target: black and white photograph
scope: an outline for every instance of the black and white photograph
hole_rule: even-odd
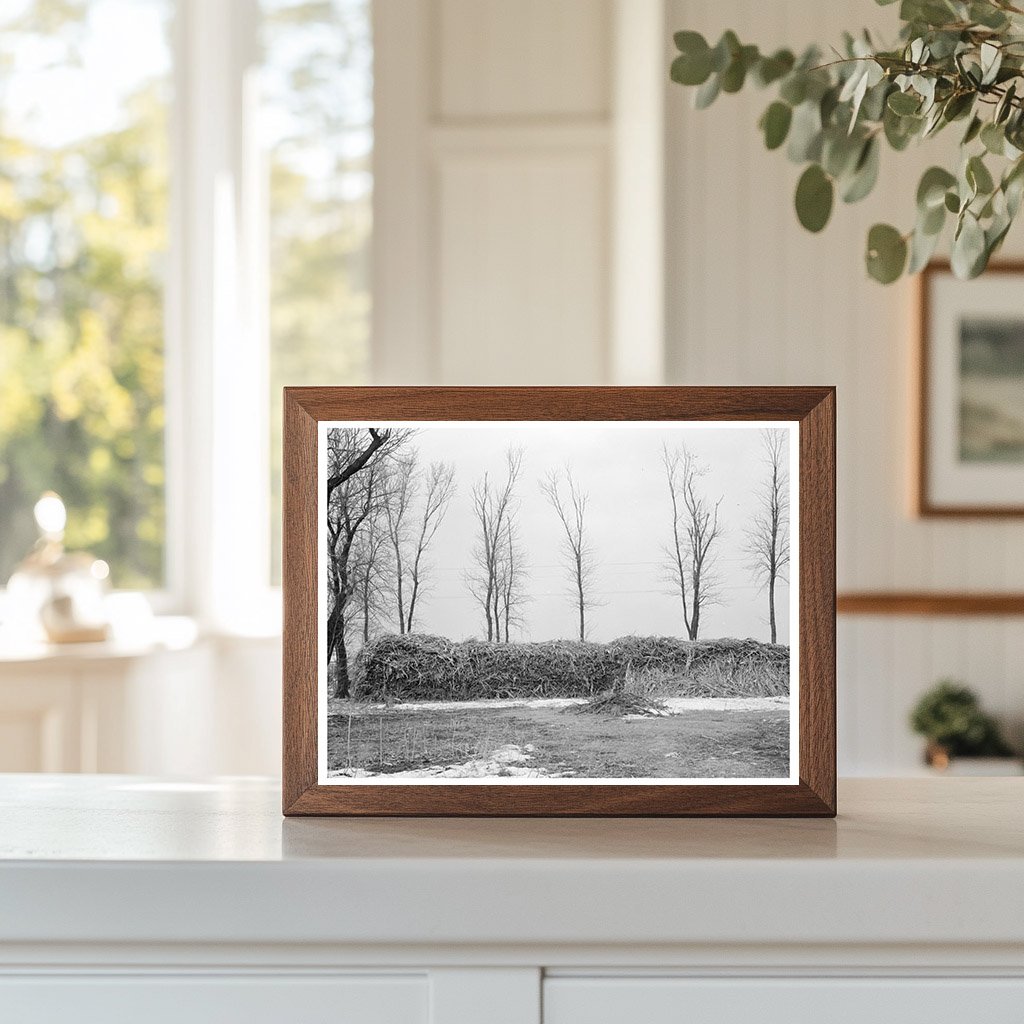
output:
[[[319,437],[320,514],[319,643],[320,782],[589,782],[796,783],[796,759],[796,424],[774,423],[320,423]]]

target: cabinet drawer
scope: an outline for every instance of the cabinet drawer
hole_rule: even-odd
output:
[[[899,979],[801,978],[789,979],[607,978],[551,977],[544,985],[544,1024],[711,1024],[736,1024],[741,1021],[756,1021],[760,1024],[791,1024],[795,1021],[813,1021],[818,1024],[959,1024],[973,1020],[993,1024],[1020,1024],[1024,1017],[1024,979]]]
[[[143,1020],[148,1024],[315,1024],[428,1024],[428,986],[425,976],[327,976],[278,975],[271,977],[247,976],[172,976],[102,975],[93,977],[40,975],[0,978],[0,1020],[25,1024],[50,1024],[62,1020],[85,1024],[118,1024]]]

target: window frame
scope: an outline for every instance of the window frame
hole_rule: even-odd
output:
[[[257,0],[177,0],[174,13],[174,97],[172,113],[169,269],[165,295],[167,518],[166,591],[150,595],[154,610],[192,614],[206,630],[237,635],[270,635],[280,630],[280,591],[269,583],[269,437],[266,230],[266,161],[259,140],[260,7]]]

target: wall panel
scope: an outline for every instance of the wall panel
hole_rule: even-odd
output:
[[[610,0],[439,0],[437,21],[438,117],[443,120],[545,117],[605,117],[609,111],[611,30]]]
[[[601,383],[604,373],[604,351],[593,342],[607,334],[606,280],[603,261],[594,256],[607,250],[606,155],[600,151],[504,155],[460,155],[444,158],[439,169],[439,335],[444,339],[440,367],[442,379],[449,384],[554,384]]]

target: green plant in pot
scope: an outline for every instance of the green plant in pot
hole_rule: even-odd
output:
[[[977,696],[969,688],[949,680],[943,680],[921,697],[911,714],[910,723],[914,731],[927,739],[925,758],[927,763],[938,768],[948,767],[950,760],[956,757],[1009,757],[1015,754],[1003,737],[995,720],[981,709]]]
[[[900,0],[898,42],[891,46],[878,46],[866,31],[856,38],[848,32],[829,53],[813,45],[799,56],[785,48],[766,55],[727,30],[714,46],[696,31],[680,31],[674,37],[679,54],[670,66],[673,81],[696,88],[696,107],[708,107],[722,93],[736,93],[749,83],[775,92],[758,123],[769,151],[785,147],[789,160],[806,166],[796,186],[795,203],[798,220],[809,232],[821,231],[829,221],[837,195],[846,204],[863,200],[877,184],[883,144],[900,153],[914,142],[950,129],[961,132],[958,165],[929,167],[920,180],[908,229],[877,223],[868,232],[865,260],[869,275],[884,285],[922,269],[930,260],[947,225],[952,225],[951,264],[959,278],[977,277],[1001,245],[1024,199],[1024,0]],[[875,0],[882,7],[898,0]]]

